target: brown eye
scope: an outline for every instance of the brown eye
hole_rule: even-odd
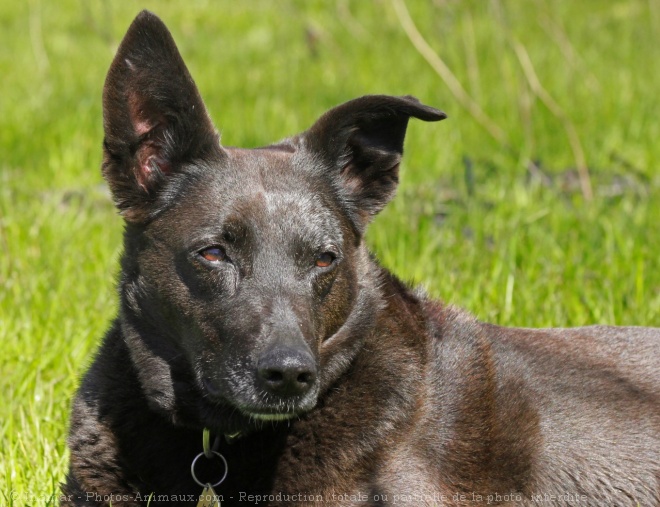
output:
[[[227,260],[227,256],[225,250],[221,247],[217,246],[213,246],[202,250],[198,253],[207,261],[212,262],[221,262]]]
[[[325,252],[320,254],[316,258],[315,263],[316,267],[325,268],[329,267],[333,264],[336,259],[336,257],[333,253],[329,252]]]

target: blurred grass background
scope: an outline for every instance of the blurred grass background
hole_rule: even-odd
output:
[[[101,179],[101,92],[105,74],[121,37],[137,12],[146,6],[161,16],[170,28],[227,145],[252,146],[266,144],[306,128],[324,111],[340,102],[368,93],[411,94],[447,112],[450,118],[439,124],[410,123],[400,194],[369,230],[368,241],[385,265],[410,282],[423,284],[433,296],[467,308],[485,321],[518,326],[580,325],[591,323],[660,325],[660,180],[657,168],[660,160],[660,58],[660,4],[653,0],[561,0],[307,1],[86,2],[83,0],[0,2],[0,393],[0,505],[55,505],[54,496],[66,470],[65,440],[69,402],[79,378],[116,309],[115,283],[122,228]]]

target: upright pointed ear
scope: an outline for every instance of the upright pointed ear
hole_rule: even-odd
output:
[[[411,116],[426,121],[438,121],[447,117],[443,112],[422,104],[412,96],[397,97],[381,95],[369,95],[347,102],[327,112],[304,134],[305,145],[324,161],[359,229],[363,230],[372,217],[381,210],[394,195],[398,181],[398,173],[408,121]]]
[[[169,178],[181,170],[183,164],[207,156],[214,151],[219,151],[218,135],[210,119],[195,84],[188,71],[167,28],[158,17],[147,11],[142,11],[134,20],[120,45],[106,78],[103,95],[104,127],[105,131],[103,173],[110,187],[117,207],[128,221],[142,221],[148,217],[161,189]]]

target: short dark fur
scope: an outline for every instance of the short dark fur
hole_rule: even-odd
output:
[[[222,147],[203,103],[167,29],[155,15],[143,11],[132,24],[114,59],[104,89],[104,175],[126,224],[121,265],[120,310],[74,400],[70,438],[71,462],[62,505],[144,505],[152,492],[152,505],[194,505],[202,489],[190,478],[190,464],[201,449],[202,428],[209,427],[214,436],[234,435],[234,442],[219,445],[230,466],[227,480],[217,488],[224,505],[247,505],[245,494],[300,494],[308,497],[276,497],[261,503],[271,505],[485,505],[656,505],[660,504],[660,332],[654,329],[597,327],[560,330],[508,329],[482,323],[459,310],[426,299],[397,280],[368,255],[362,237],[369,220],[394,196],[408,119],[438,121],[445,115],[411,97],[367,96],[346,103],[324,114],[308,131],[269,147],[251,150]]]

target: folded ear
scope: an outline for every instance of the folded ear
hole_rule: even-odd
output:
[[[138,221],[146,218],[162,187],[169,177],[180,171],[182,164],[207,155],[219,148],[218,137],[194,82],[187,69],[167,28],[158,17],[147,11],[142,11],[134,20],[120,45],[106,78],[103,95],[104,127],[105,131],[103,173],[110,187],[117,206],[128,221]]]
[[[399,97],[380,95],[369,95],[345,103],[325,113],[303,136],[306,147],[323,159],[339,189],[359,229],[363,230],[373,215],[379,212],[394,195],[398,181],[398,173],[408,121],[411,116],[426,121],[438,121],[447,117],[443,112],[420,103],[416,98],[409,96]]]

